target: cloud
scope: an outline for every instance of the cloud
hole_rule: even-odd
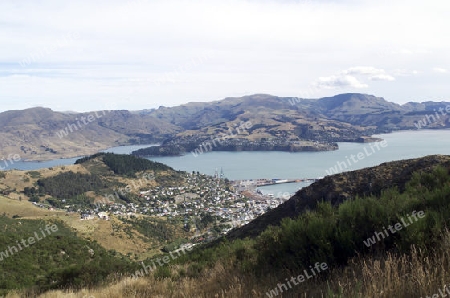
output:
[[[56,0],[0,1],[0,44],[9,45],[0,48],[0,88],[3,97],[12,99],[8,106],[0,105],[0,110],[24,108],[38,104],[53,107],[61,105],[62,110],[88,110],[101,109],[98,99],[118,98],[120,109],[136,109],[178,105],[192,100],[199,101],[217,100],[234,94],[267,93],[285,96],[297,95],[300,88],[307,91],[312,80],[316,80],[324,89],[313,95],[329,96],[334,92],[332,88],[363,88],[377,86],[375,90],[366,90],[395,101],[414,98],[440,97],[450,92],[449,84],[435,77],[445,78],[442,72],[431,71],[434,66],[442,66],[450,72],[450,67],[441,63],[447,59],[450,42],[447,31],[450,21],[446,13],[450,8],[450,1],[430,0],[426,6],[419,0],[376,1],[330,0],[271,0],[259,1],[249,0],[211,1],[160,0],[60,1]],[[393,69],[426,70],[432,74],[419,81],[414,76],[394,73]],[[215,56],[195,64],[204,51],[211,51]],[[120,100],[131,89],[136,90],[129,101]],[[399,76],[395,87],[384,84]],[[27,74],[32,78],[3,77]],[[162,79],[164,83],[154,84]]]
[[[433,71],[437,73],[443,73],[441,74],[445,73],[448,73],[448,70],[444,68],[435,67],[434,69],[433,67]]]
[[[324,77],[320,77],[316,83],[315,85],[319,88],[326,89],[343,88],[348,87],[360,89],[363,88],[367,88],[368,86],[367,84],[361,83],[358,79],[353,76],[349,75],[332,75],[334,76]]]
[[[352,67],[346,70],[342,71],[343,74],[360,75],[378,75],[385,74],[385,70],[381,69],[378,69],[374,67],[360,66],[356,66],[358,67]]]
[[[369,76],[368,79],[372,81],[394,81],[395,79],[396,78],[391,75],[387,74],[385,70],[373,67],[363,66],[359,66],[355,67],[352,67],[341,72],[345,75],[351,74],[349,75],[360,75]]]
[[[387,74],[377,74],[379,75],[374,75],[369,77],[369,80],[376,81],[393,81],[396,79],[392,76]]]
[[[314,85],[319,88],[326,89],[343,88],[347,87],[359,89],[363,88],[367,88],[370,86],[363,82],[362,79],[367,79],[371,81],[394,81],[396,78],[389,74],[383,69],[381,69],[369,66],[357,66],[342,70],[339,74],[326,77],[321,77],[316,81]]]

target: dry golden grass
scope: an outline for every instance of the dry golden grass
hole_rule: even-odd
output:
[[[80,215],[76,213],[69,214],[64,211],[50,210],[34,206],[31,202],[24,200],[21,201],[2,196],[0,196],[0,209],[1,213],[5,213],[10,216],[17,215],[25,219],[39,219],[56,218],[61,220],[74,230],[81,237],[88,239],[95,239],[101,245],[107,249],[113,249],[123,254],[131,253],[138,255],[139,259],[143,259],[151,256],[155,254],[151,249],[151,245],[143,241],[139,236],[143,236],[133,229],[134,238],[130,240],[125,232],[121,229],[112,234],[112,223],[119,227],[124,225],[121,221],[113,217],[108,221],[103,220],[96,218],[92,220],[80,220]]]
[[[390,253],[376,258],[355,258],[344,269],[334,269],[325,281],[319,279],[308,281],[298,285],[275,297],[295,297],[384,298],[410,298],[431,296],[440,290],[444,291],[445,287],[450,281],[450,254],[445,248],[427,256],[413,248],[412,253],[408,255],[396,256]],[[85,289],[79,292],[71,291],[52,291],[38,296],[42,298],[73,297],[117,298],[140,297],[200,298],[221,297],[239,298],[244,297],[267,297],[266,292],[276,287],[278,282],[284,282],[285,278],[296,274],[286,274],[282,276],[269,275],[258,278],[253,275],[245,275],[233,268],[232,264],[217,263],[214,268],[208,270],[199,278],[180,277],[179,273],[181,269],[187,270],[187,266],[171,266],[172,278],[158,279],[154,278],[153,274],[137,279],[129,277],[122,277],[115,283],[109,286],[95,289]],[[20,294],[10,294],[7,298],[20,297]]]
[[[40,176],[34,178],[26,171],[13,170],[5,171],[5,177],[0,179],[0,189],[17,190],[11,193],[6,197],[0,195],[0,211],[6,213],[10,216],[17,215],[24,218],[37,219],[49,216],[55,216],[65,222],[68,226],[73,228],[81,237],[98,240],[99,244],[108,249],[113,249],[123,254],[131,253],[142,259],[152,256],[155,252],[149,243],[145,243],[142,239],[141,234],[133,230],[133,239],[128,239],[128,235],[120,228],[124,226],[122,222],[114,218],[110,221],[105,221],[97,219],[93,220],[85,220],[81,221],[79,214],[68,214],[64,211],[50,210],[39,208],[33,205],[28,201],[28,197],[21,193],[25,187],[30,187],[35,186],[36,181],[40,178],[45,178],[59,174],[59,173],[71,171],[86,174],[90,173],[89,169],[81,165],[58,166],[42,169],[32,172],[39,172]],[[123,178],[118,176],[113,178],[117,181],[131,186],[131,191],[137,193],[141,187],[146,188],[154,187],[156,183],[155,181],[142,178],[142,173],[137,173],[137,179]],[[104,202],[104,197],[88,191],[87,196],[94,198],[94,202]],[[113,232],[112,223],[119,227],[119,231]],[[98,162],[89,166],[98,166]],[[102,165],[105,172],[106,166]]]
[[[131,230],[134,238],[129,239],[127,234],[123,231],[124,224],[119,220],[113,216],[111,216],[109,221],[102,220],[98,220],[96,228],[90,236],[91,238],[96,240],[99,244],[108,249],[113,249],[125,255],[128,253],[132,253],[133,255],[137,255],[139,259],[144,259],[154,254],[154,252],[150,253],[151,245],[142,240],[143,236],[135,230]],[[117,228],[113,233],[113,226],[120,227],[118,232]]]
[[[330,287],[336,293],[342,294],[329,297],[394,297],[402,298],[411,297],[420,297],[437,293],[439,289],[443,289],[446,283],[450,282],[450,265],[449,258],[450,254],[444,250],[431,256],[423,256],[421,252],[413,249],[411,255],[407,256],[403,255],[398,257],[389,253],[381,258],[374,258],[357,260],[353,260],[352,264],[342,270],[334,272],[333,276],[330,283]]]
[[[36,207],[30,202],[26,200],[18,201],[20,200],[8,198],[0,195],[0,211],[2,214],[5,213],[11,216],[16,215],[24,218],[35,219],[40,219],[49,216],[61,216],[65,214],[65,212],[59,211],[52,211],[47,209],[41,208]]]
[[[8,196],[15,199],[21,196],[24,198],[28,198],[22,194],[17,194],[25,189],[23,187],[30,187],[35,186],[36,181],[40,178],[46,178],[55,175],[59,173],[71,171],[76,172],[87,174],[89,171],[81,165],[69,165],[67,166],[56,166],[54,167],[41,169],[33,172],[39,172],[41,177],[35,178],[31,177],[28,173],[30,171],[14,170],[5,171],[5,178],[0,179],[0,189],[16,189],[16,192],[13,192]]]

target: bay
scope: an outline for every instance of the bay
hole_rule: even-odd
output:
[[[413,131],[400,131],[388,134],[373,135],[386,141],[386,147],[372,143],[338,143],[340,149],[336,151],[316,152],[297,152],[293,153],[285,152],[212,152],[201,154],[196,157],[191,153],[178,157],[154,157],[149,159],[164,163],[178,170],[191,171],[198,171],[206,174],[213,175],[217,171],[223,170],[225,177],[231,180],[264,178],[275,179],[291,179],[320,178],[329,174],[331,168],[337,168],[338,172],[349,171],[378,165],[382,163],[397,160],[422,157],[433,154],[439,154],[450,155],[450,130],[417,130]],[[270,193],[287,192],[293,193],[304,185],[304,183],[289,183],[260,188],[265,190],[269,189]],[[363,156],[362,160],[357,158],[358,154]]]
[[[152,157],[148,159],[167,164],[175,169],[191,172],[198,171],[205,174],[212,175],[222,170],[225,177],[231,180],[264,178],[273,179],[306,179],[323,177],[331,173],[330,167],[338,172],[355,170],[380,164],[389,161],[421,157],[433,154],[439,154],[450,155],[450,130],[416,130],[414,131],[400,131],[388,134],[374,135],[385,140],[384,147],[379,143],[338,143],[340,149],[336,151],[316,152],[298,152],[294,153],[284,152],[210,152],[201,154],[196,157],[191,153],[177,157]],[[72,164],[79,158],[59,159],[41,162],[16,162],[5,169],[33,170],[55,166]],[[308,184],[304,183],[289,183],[270,186],[261,188],[262,191],[273,193],[293,192]],[[152,145],[137,145],[135,146],[123,146],[111,148],[103,151],[121,154],[128,154],[135,150],[147,147]]]
[[[20,161],[9,164],[5,167],[3,161],[0,161],[0,166],[4,167],[4,170],[9,170],[13,169],[29,171],[58,166],[71,165],[77,162],[75,161],[85,156],[80,156],[73,158],[64,158],[45,161]],[[114,147],[100,151],[101,152],[109,152],[119,154],[130,154],[132,151],[137,150],[142,148],[146,148],[151,146],[155,146],[153,143],[148,145],[138,145],[122,146]]]

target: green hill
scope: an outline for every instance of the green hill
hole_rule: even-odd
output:
[[[245,226],[214,242],[197,246],[174,258],[169,244],[164,252],[131,265],[126,258],[103,253],[101,259],[96,260],[89,251],[85,256],[85,249],[94,249],[95,242],[69,238],[70,231],[57,221],[53,222],[65,233],[51,235],[35,244],[46,245],[46,239],[53,241],[52,247],[42,246],[41,252],[27,248],[17,252],[17,256],[22,253],[39,254],[40,262],[50,257],[49,264],[39,265],[40,278],[14,275],[3,287],[7,288],[20,287],[28,288],[36,281],[39,291],[56,287],[69,288],[69,292],[76,291],[83,285],[83,292],[96,297],[212,297],[219,295],[227,297],[424,297],[443,288],[450,273],[448,246],[450,218],[450,156],[437,155],[416,159],[385,163],[375,167],[329,176],[300,191],[288,201]],[[19,218],[14,219],[3,217],[1,228],[8,232],[3,235],[2,243],[14,243],[44,226],[43,222],[24,222]],[[174,236],[161,222],[135,219],[126,222],[136,225],[143,234],[166,240]],[[82,271],[61,255],[68,242],[58,247],[59,235],[65,240],[72,239],[77,252],[71,252],[88,271]],[[23,261],[6,255],[10,244],[0,250],[8,264],[3,270],[11,270],[15,266],[23,266],[25,273],[38,265],[29,266]],[[65,296],[62,292],[50,291],[48,295]],[[101,267],[103,262],[111,262],[118,265]],[[117,277],[112,283],[108,277]],[[84,161],[90,163],[98,159]]]
[[[131,272],[134,267],[132,263],[128,258],[119,255],[112,251],[108,251],[94,241],[88,241],[79,237],[60,220],[45,220],[12,219],[5,216],[0,216],[0,266],[0,295],[14,289],[28,289],[32,294],[48,290],[68,287],[79,288],[103,284],[108,281],[108,277],[112,272],[121,273]]]

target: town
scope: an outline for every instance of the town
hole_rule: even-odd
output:
[[[185,221],[185,227],[193,231],[197,230],[196,223],[203,217],[208,215],[220,222],[223,228],[219,233],[224,234],[233,228],[242,226],[271,209],[275,208],[290,197],[289,193],[269,194],[263,195],[256,187],[259,180],[252,184],[252,180],[236,181],[232,182],[223,177],[223,173],[216,173],[213,177],[196,172],[184,174],[185,182],[183,186],[164,187],[158,186],[148,189],[141,189],[136,194],[139,200],[130,203],[118,202],[107,199],[95,204],[93,208],[78,208],[74,210],[74,206],[66,205],[67,211],[80,212],[82,221],[96,218],[107,219],[111,216],[115,216],[119,218],[130,218],[142,216],[166,217],[170,219],[181,218]]]

